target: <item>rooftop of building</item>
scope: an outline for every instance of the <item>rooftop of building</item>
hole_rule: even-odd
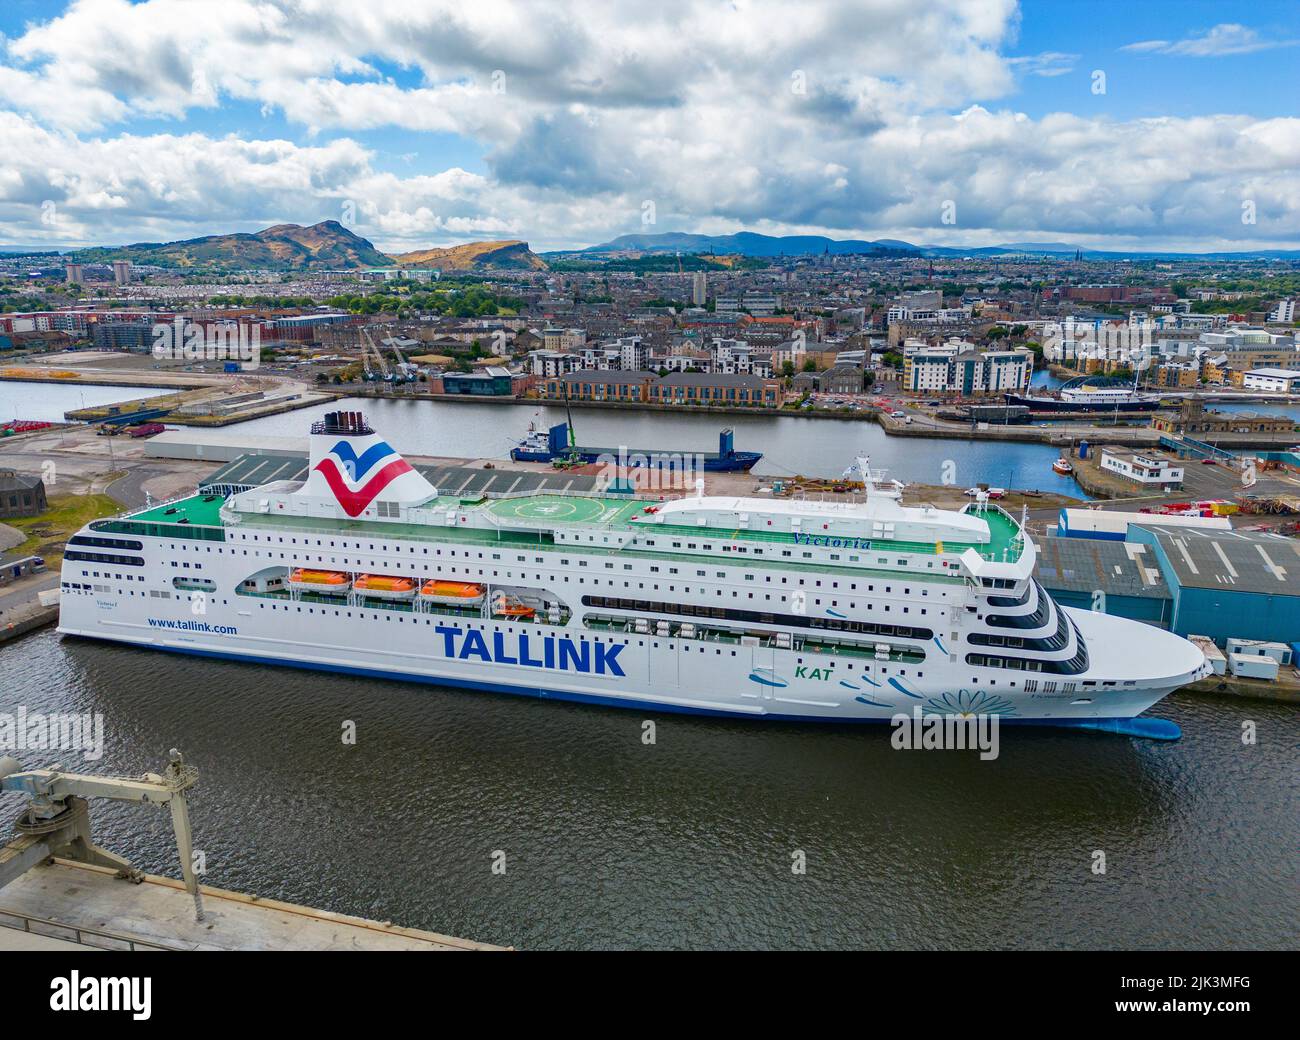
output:
[[[1190,528],[1163,529],[1141,528],[1144,540],[1153,540],[1167,561],[1177,584],[1185,587],[1295,597],[1300,597],[1300,541],[1264,532],[1198,530]]]
[[[40,477],[32,474],[19,474],[12,470],[0,470],[0,491],[13,491],[32,490],[42,485],[43,481]]]
[[[1105,540],[1048,536],[1038,542],[1039,550],[1037,573],[1039,580],[1054,589],[1091,594],[1100,590],[1108,594],[1148,598],[1169,598],[1169,589],[1157,566],[1153,553],[1145,545]]]

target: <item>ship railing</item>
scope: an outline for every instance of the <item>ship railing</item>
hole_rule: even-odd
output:
[[[200,493],[197,489],[184,492],[159,500],[150,499],[150,503],[143,508],[125,508],[120,512],[99,519],[117,519],[130,518],[141,512],[160,508],[193,498]]]
[[[993,513],[999,515],[1012,524],[1016,531],[1007,548],[1015,549],[1014,557],[1009,559],[1004,557],[997,552],[989,552],[977,551],[981,558],[990,562],[1015,562],[1023,553],[1025,545],[1025,532],[1020,520],[996,502],[988,501],[983,504],[971,503],[964,507],[962,512],[976,517],[984,513]]]

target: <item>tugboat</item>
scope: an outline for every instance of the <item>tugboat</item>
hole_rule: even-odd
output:
[[[1073,472],[1073,465],[1063,456],[1057,459],[1052,465],[1053,472],[1063,475],[1071,475]]]

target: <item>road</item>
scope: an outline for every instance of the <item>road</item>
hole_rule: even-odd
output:
[[[9,622],[17,611],[23,611],[38,604],[38,592],[56,588],[60,585],[60,575],[56,569],[46,572],[27,576],[9,585],[0,586],[0,629]]]

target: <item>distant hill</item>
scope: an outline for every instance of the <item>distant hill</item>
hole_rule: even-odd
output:
[[[542,258],[530,250],[527,242],[516,240],[475,242],[444,248],[434,248],[394,255],[390,258],[402,268],[437,268],[444,271],[463,271],[489,269],[545,270],[549,267]]]
[[[636,253],[654,254],[673,253],[728,253],[751,257],[864,254],[890,256],[954,257],[987,257],[1032,255],[1073,257],[1080,247],[1064,242],[1020,242],[981,247],[953,247],[915,244],[895,239],[865,240],[836,240],[821,236],[771,236],[747,232],[718,236],[670,232],[655,234],[628,234],[585,249],[543,254],[548,257],[568,257]],[[1137,250],[1131,251],[1105,251],[1082,247],[1083,258],[1089,260],[1160,259],[1248,260],[1252,259],[1287,260],[1300,258],[1300,250],[1263,249],[1254,251],[1198,253]]]
[[[95,263],[129,260],[139,264],[169,268],[262,269],[284,271],[393,267],[412,268],[432,267],[451,272],[490,270],[547,271],[550,259],[566,269],[585,269],[592,264],[629,263],[651,270],[667,270],[658,259],[678,254],[708,256],[713,262],[706,267],[761,264],[765,257],[857,254],[886,257],[983,257],[1035,255],[1073,257],[1078,247],[1062,242],[1020,242],[984,247],[954,247],[916,244],[899,240],[837,240],[822,236],[772,236],[748,232],[717,236],[686,233],[628,234],[589,248],[535,254],[523,240],[486,241],[387,255],[336,221],[330,220],[307,226],[280,224],[258,232],[217,235],[164,243],[139,243],[117,247],[93,247],[67,251],[62,256],[72,262]],[[1146,251],[1102,251],[1084,248],[1083,257],[1088,260],[1156,259],[1247,260],[1300,260],[1300,250],[1261,249],[1257,251],[1197,253]],[[22,246],[2,246],[0,251],[28,252]]]
[[[918,247],[902,241],[886,240],[878,242],[858,240],[836,240],[820,236],[771,236],[748,232],[717,236],[670,232],[658,234],[631,234],[620,236],[606,243],[578,251],[583,253],[646,252],[701,252],[755,256],[806,255],[826,253],[839,254],[919,255]]]
[[[99,247],[75,251],[72,258],[83,263],[128,260],[140,264],[179,268],[210,267],[232,268],[258,268],[289,271],[296,270],[392,266],[393,261],[365,239],[358,236],[336,221],[329,220],[310,226],[287,224],[277,225],[256,233],[218,235],[165,243],[141,243],[120,247]]]

